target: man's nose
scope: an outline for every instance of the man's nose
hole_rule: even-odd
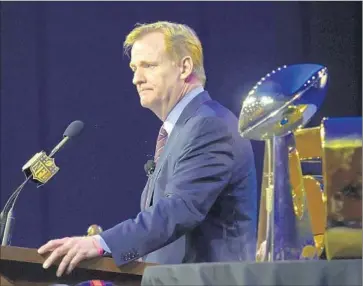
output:
[[[133,80],[133,84],[136,85],[140,84],[145,82],[145,77],[141,71],[138,70],[134,72]]]

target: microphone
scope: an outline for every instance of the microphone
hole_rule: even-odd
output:
[[[59,171],[59,167],[56,166],[53,157],[70,139],[75,137],[80,134],[84,126],[84,122],[76,120],[72,122],[66,129],[63,135],[64,138],[54,147],[49,156],[48,157],[44,151],[42,151],[34,155],[22,168],[26,178],[22,184],[15,190],[6,203],[0,214],[0,238],[2,241],[2,245],[9,245],[11,237],[12,227],[15,218],[13,214],[13,210],[17,199],[21,191],[27,182],[31,180],[37,183],[39,188],[47,182]]]
[[[155,169],[155,164],[154,160],[148,160],[144,165],[144,169],[146,173],[146,174],[148,177],[152,175]]]
[[[82,121],[76,120],[78,121],[73,121],[66,129],[63,135],[64,138],[63,139],[59,144],[54,147],[49,156],[50,157],[52,157],[55,153],[59,151],[60,149],[68,140],[77,136],[81,133],[84,127],[84,123]]]
[[[37,183],[38,187],[44,184],[52,178],[59,170],[59,169],[55,164],[53,157],[71,138],[75,137],[80,134],[83,129],[84,125],[83,121],[73,121],[66,129],[63,135],[64,138],[54,147],[49,156],[48,157],[44,151],[42,151],[36,154],[22,167],[22,171],[24,172],[26,177],[33,175],[31,179]]]

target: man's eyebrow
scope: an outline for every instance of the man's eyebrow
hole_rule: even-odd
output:
[[[144,60],[140,62],[139,61],[139,66],[142,66],[146,64],[153,64],[154,62],[155,61],[150,61]],[[132,69],[136,67],[136,65],[134,63],[130,62],[129,67]]]

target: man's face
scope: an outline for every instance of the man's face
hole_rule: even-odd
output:
[[[133,79],[133,83],[136,87],[140,97],[140,101],[142,106],[150,109],[159,116],[167,115],[165,113],[178,95],[182,86],[183,82],[180,77],[181,70],[170,57],[165,48],[164,35],[159,32],[154,32],[145,35],[136,41],[133,46],[131,52],[131,59],[130,66],[134,73]]]

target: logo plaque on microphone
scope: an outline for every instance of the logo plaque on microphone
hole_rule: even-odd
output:
[[[47,182],[59,171],[59,167],[56,166],[54,158],[49,157],[43,150],[33,156],[23,167],[23,171],[27,177],[32,176],[32,180],[36,182],[40,186]]]

